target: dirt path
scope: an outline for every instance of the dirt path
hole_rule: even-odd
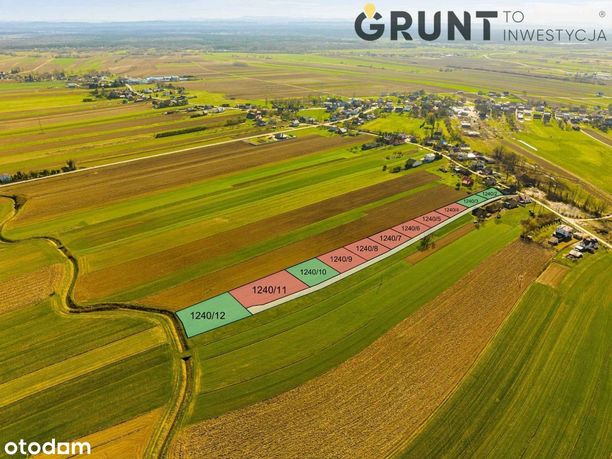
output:
[[[581,128],[581,132],[591,138],[609,147],[612,147],[612,141],[606,137],[596,131],[589,129],[585,128]]]
[[[301,458],[305,457],[366,458],[384,457],[417,431],[463,379],[522,293],[540,273],[551,255],[545,249],[517,241],[491,257],[449,289],[401,323],[362,352],[328,373],[297,388],[269,400],[187,428],[180,436],[173,457],[186,458]]]

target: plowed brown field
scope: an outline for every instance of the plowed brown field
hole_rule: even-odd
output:
[[[37,270],[4,280],[0,284],[0,314],[23,307],[37,303],[46,298],[60,287],[65,270],[64,266],[60,264],[55,264]]]
[[[172,309],[180,309],[264,276],[358,240],[420,215],[462,197],[464,195],[446,186],[438,186],[380,206],[373,209],[357,220],[334,228],[242,262],[197,278],[157,294],[141,299],[144,303]]]
[[[498,252],[437,298],[406,319],[364,351],[328,373],[297,388],[272,399],[187,428],[180,435],[174,456],[182,458],[301,458],[305,457],[348,458],[370,458],[385,457],[419,428],[462,380],[522,293],[539,274],[550,256],[544,249],[517,241]]]

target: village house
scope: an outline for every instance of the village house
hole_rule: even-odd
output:
[[[553,236],[557,238],[558,240],[562,241],[571,239],[573,234],[573,229],[570,227],[566,225],[562,225],[558,226],[553,234]]]

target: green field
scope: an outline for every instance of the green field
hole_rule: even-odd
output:
[[[24,292],[23,302],[19,308],[0,312],[0,430],[0,438],[14,440],[25,439],[42,442],[52,439],[75,439],[117,424],[167,404],[173,389],[173,360],[165,332],[156,321],[129,312],[117,315],[99,314],[68,316],[62,303],[64,285],[57,285],[54,293],[46,299],[27,304],[28,292]],[[0,264],[0,280],[10,280],[44,266],[66,262],[46,241],[38,240],[9,245],[0,243],[0,255],[11,262]],[[2,450],[0,457],[7,457]]]
[[[313,118],[318,121],[321,122],[327,121],[329,119],[329,115],[325,109],[317,108],[313,108],[309,109],[304,109],[297,112],[297,116],[302,116],[308,118]]]
[[[609,179],[612,175],[612,163],[610,159],[612,149],[578,131],[560,129],[556,123],[552,122],[547,125],[540,121],[524,122],[524,130],[515,134],[516,138],[524,141],[538,150],[536,151],[519,143],[523,148],[553,163],[558,165],[607,192],[612,194],[612,183]]]
[[[298,158],[235,172],[228,175],[192,182],[184,186],[139,194],[129,198],[76,209],[70,212],[56,212],[51,219],[22,224],[19,217],[8,225],[7,234],[15,239],[39,235],[50,235],[60,238],[79,258],[82,265],[90,272],[102,270],[210,236],[330,198],[396,178],[394,174],[382,172],[380,168],[389,153],[415,148],[410,146],[391,148],[387,147],[363,152],[351,148],[323,149]],[[134,283],[113,295],[85,298],[89,303],[100,300],[131,301],[151,295],[227,266],[236,264],[359,218],[372,209],[390,202],[433,187],[437,183],[431,182],[367,204],[339,210],[337,214],[286,233],[267,238],[233,253],[199,259],[163,275],[157,274],[148,282]],[[438,166],[433,163],[423,169],[434,170]],[[406,172],[410,175],[420,171],[416,169]],[[203,290],[198,300],[206,298]]]
[[[368,122],[363,125],[364,128],[374,132],[380,131],[387,132],[401,132],[412,135],[423,136],[426,132],[424,129],[424,119],[416,118],[406,114],[401,115],[393,113],[393,114],[384,115],[379,118]]]
[[[252,316],[241,304],[228,293],[225,293],[184,309],[176,312],[184,327],[187,337],[191,337],[244,318]]]
[[[607,458],[612,447],[611,427],[612,423],[609,333],[610,314],[612,305],[609,290],[612,259],[608,253],[589,257],[573,268],[557,288],[537,283],[531,286],[477,365],[449,400],[442,406],[420,434],[411,442],[402,456],[407,458],[436,457],[574,457]]]
[[[4,260],[0,267],[0,295],[5,301],[0,308],[0,432],[0,438],[14,440],[24,439],[41,442],[54,438],[59,440],[76,439],[131,419],[169,403],[174,383],[172,350],[162,325],[155,319],[133,313],[102,313],[67,315],[64,302],[66,276],[54,280],[51,294],[44,299],[34,292],[44,287],[40,284],[30,284],[27,278],[48,267],[62,266],[67,270],[67,261],[48,241],[37,239],[12,244],[0,243],[0,257]],[[0,204],[0,221],[9,216],[12,207],[7,199],[1,199]],[[22,295],[14,295],[19,288],[12,283],[21,281]],[[37,283],[48,283],[36,275]],[[11,307],[5,309],[8,299]],[[2,451],[0,457],[9,457]]]

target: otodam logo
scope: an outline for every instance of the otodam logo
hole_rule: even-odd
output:
[[[364,12],[358,15],[355,21],[355,31],[360,38],[369,41],[375,41],[384,36],[386,25],[379,22],[382,18],[381,14],[377,12],[374,4],[369,3],[364,6]],[[404,40],[414,40],[410,31],[414,21],[411,14],[405,11],[390,11],[390,40],[397,41],[400,33]],[[462,20],[452,11],[447,11],[447,38],[452,41],[456,39],[457,32],[466,40],[471,40],[472,34],[471,26],[472,20],[470,13],[464,11]],[[441,35],[441,12],[435,12],[433,16],[433,30],[427,32],[427,19],[425,11],[419,11],[417,18],[417,34],[422,40],[431,41],[437,40]],[[475,17],[482,20],[483,30],[482,39],[486,41],[491,40],[491,25],[489,19],[498,17],[498,11],[475,11]],[[365,21],[369,22],[367,31],[365,25]]]
[[[527,28],[522,25],[526,15],[520,10],[480,10],[472,13],[465,11],[458,13],[451,11],[447,11],[445,24],[446,36],[443,36],[442,15],[440,11],[428,14],[424,11],[418,11],[416,18],[416,27],[413,27],[415,21],[412,15],[405,11],[390,11],[388,20],[389,34],[390,40],[397,41],[400,36],[405,40],[412,41],[414,36],[426,41],[434,41],[441,38],[450,41],[454,41],[461,38],[467,42],[473,39],[491,40],[491,22],[498,19],[506,26],[496,38],[506,42],[581,42],[608,41],[603,28],[588,29],[584,28]],[[355,18],[354,28],[357,35],[362,39],[368,41],[376,41],[385,35],[387,24],[383,21],[383,17],[376,9],[374,4],[368,3],[360,14]],[[473,22],[481,26],[482,35],[472,37],[472,30]],[[603,20],[606,16],[605,11],[600,11],[598,19]]]

